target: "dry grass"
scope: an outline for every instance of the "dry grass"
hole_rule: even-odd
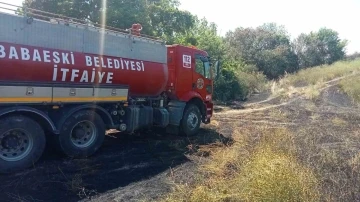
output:
[[[195,184],[191,185],[186,184],[176,185],[173,192],[163,200],[166,201],[266,201],[318,201],[319,197],[317,180],[311,169],[305,167],[296,159],[292,135],[289,131],[283,128],[278,129],[264,128],[257,128],[256,131],[246,130],[242,132],[235,131],[233,135],[235,140],[233,145],[213,152],[208,162],[198,166],[202,177],[199,177]]]
[[[360,59],[352,61],[345,61],[337,62],[331,65],[324,65],[312,68],[302,70],[295,74],[290,74],[281,79],[277,82],[271,82],[271,90],[274,96],[279,96],[283,97],[288,98],[299,95],[305,95],[305,98],[312,99],[316,99],[320,93],[320,89],[324,87],[327,82],[337,78],[350,75],[356,73],[360,73]],[[347,90],[354,95],[355,95],[351,89]],[[346,80],[350,83],[352,81]],[[360,87],[360,82],[358,86]],[[360,96],[358,99],[360,100]]]
[[[312,85],[306,88],[304,88],[303,92],[304,96],[306,99],[315,100],[320,96],[320,88],[323,86],[320,84],[315,84],[317,85]]]
[[[269,109],[266,114],[268,115],[267,119],[274,120],[276,120],[286,122],[287,120],[288,113],[281,110],[277,108],[272,108],[274,109]]]
[[[360,139],[358,134],[353,134],[345,129],[337,130],[331,126],[334,122],[342,125],[345,123],[343,120],[335,118],[321,126],[315,125],[301,128],[296,134],[295,144],[297,147],[297,152],[301,162],[306,165],[310,166],[314,172],[318,177],[319,183],[321,186],[321,201],[358,201],[360,198],[359,192],[360,188],[360,179],[359,170],[360,166],[359,143]]]
[[[336,84],[339,78],[341,88],[356,101],[360,102],[360,76],[356,76],[360,71],[360,59],[352,61],[338,62],[334,64],[303,70],[296,74],[286,76],[279,81],[271,84],[273,95],[288,98],[301,95],[306,99],[299,99],[298,104],[287,111],[286,108],[268,110],[259,116],[254,113],[246,115],[240,119],[251,121],[245,127],[237,128],[233,134],[234,142],[231,146],[219,148],[212,150],[208,160],[198,166],[198,176],[193,184],[175,184],[174,189],[169,195],[165,197],[164,201],[315,201],[360,201],[360,131],[355,125],[360,118],[355,115],[335,115],[339,110],[328,112],[329,108],[322,106],[317,106],[321,101],[321,91],[330,84]],[[285,124],[288,128],[283,128],[279,122],[295,124]],[[264,120],[273,120],[273,124],[265,123]],[[266,126],[261,126],[254,125],[259,121]],[[221,122],[215,122],[214,126],[221,126]],[[322,109],[326,109],[323,113]]]
[[[344,92],[348,94],[353,100],[355,102],[360,102],[360,76],[354,76],[353,78],[346,80],[344,80],[340,82],[340,86]]]
[[[352,61],[345,61],[337,62],[331,65],[324,65],[312,68],[302,70],[295,74],[288,75],[281,81],[285,84],[294,86],[303,85],[314,85],[318,83],[326,82],[336,78],[348,75],[354,72],[360,71],[360,59]]]
[[[336,117],[332,119],[332,123],[336,126],[342,127],[346,127],[348,125],[347,121],[344,120],[344,119],[337,117]]]

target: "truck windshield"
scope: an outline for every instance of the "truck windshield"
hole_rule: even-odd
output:
[[[200,74],[204,76],[205,78],[210,79],[211,79],[211,68],[209,60],[205,57],[201,55],[196,55],[196,69],[195,71]]]

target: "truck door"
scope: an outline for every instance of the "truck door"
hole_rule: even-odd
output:
[[[193,90],[197,92],[201,95],[201,97],[207,100],[210,100],[212,95],[211,96],[213,87],[212,86],[212,78],[210,64],[208,58],[200,53],[195,53],[194,57],[195,59],[193,78]]]

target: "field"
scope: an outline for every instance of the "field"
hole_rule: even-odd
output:
[[[360,201],[360,109],[358,105],[360,89],[359,75],[360,67],[360,60],[348,62],[340,62],[333,65],[304,70],[294,75],[288,75],[278,82],[269,84],[268,91],[250,97],[248,101],[228,106],[217,106],[215,117],[211,124],[203,127],[198,137],[186,138],[168,135],[155,131],[151,131],[133,136],[123,136],[109,131],[105,144],[95,156],[86,160],[69,159],[54,153],[48,148],[40,163],[36,164],[32,169],[19,173],[0,177],[1,183],[0,188],[2,201],[209,201]]]

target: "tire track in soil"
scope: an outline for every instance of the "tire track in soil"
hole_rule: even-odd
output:
[[[251,107],[250,109],[246,109],[238,110],[239,109],[234,110],[230,110],[214,113],[217,115],[228,115],[250,113],[256,112],[269,110],[270,109],[277,108],[291,104],[294,102],[305,98],[305,95],[299,95],[288,100],[288,101],[277,104],[271,104],[268,106],[263,107],[262,105],[267,103],[280,97],[278,96],[274,96],[276,97],[269,98],[263,101],[255,102],[257,103],[252,103],[248,105],[244,105],[244,107]],[[319,89],[320,92],[332,87],[337,86],[339,81],[359,74],[360,73],[353,73],[353,74],[341,77],[336,78],[326,82],[324,82],[325,87]]]

